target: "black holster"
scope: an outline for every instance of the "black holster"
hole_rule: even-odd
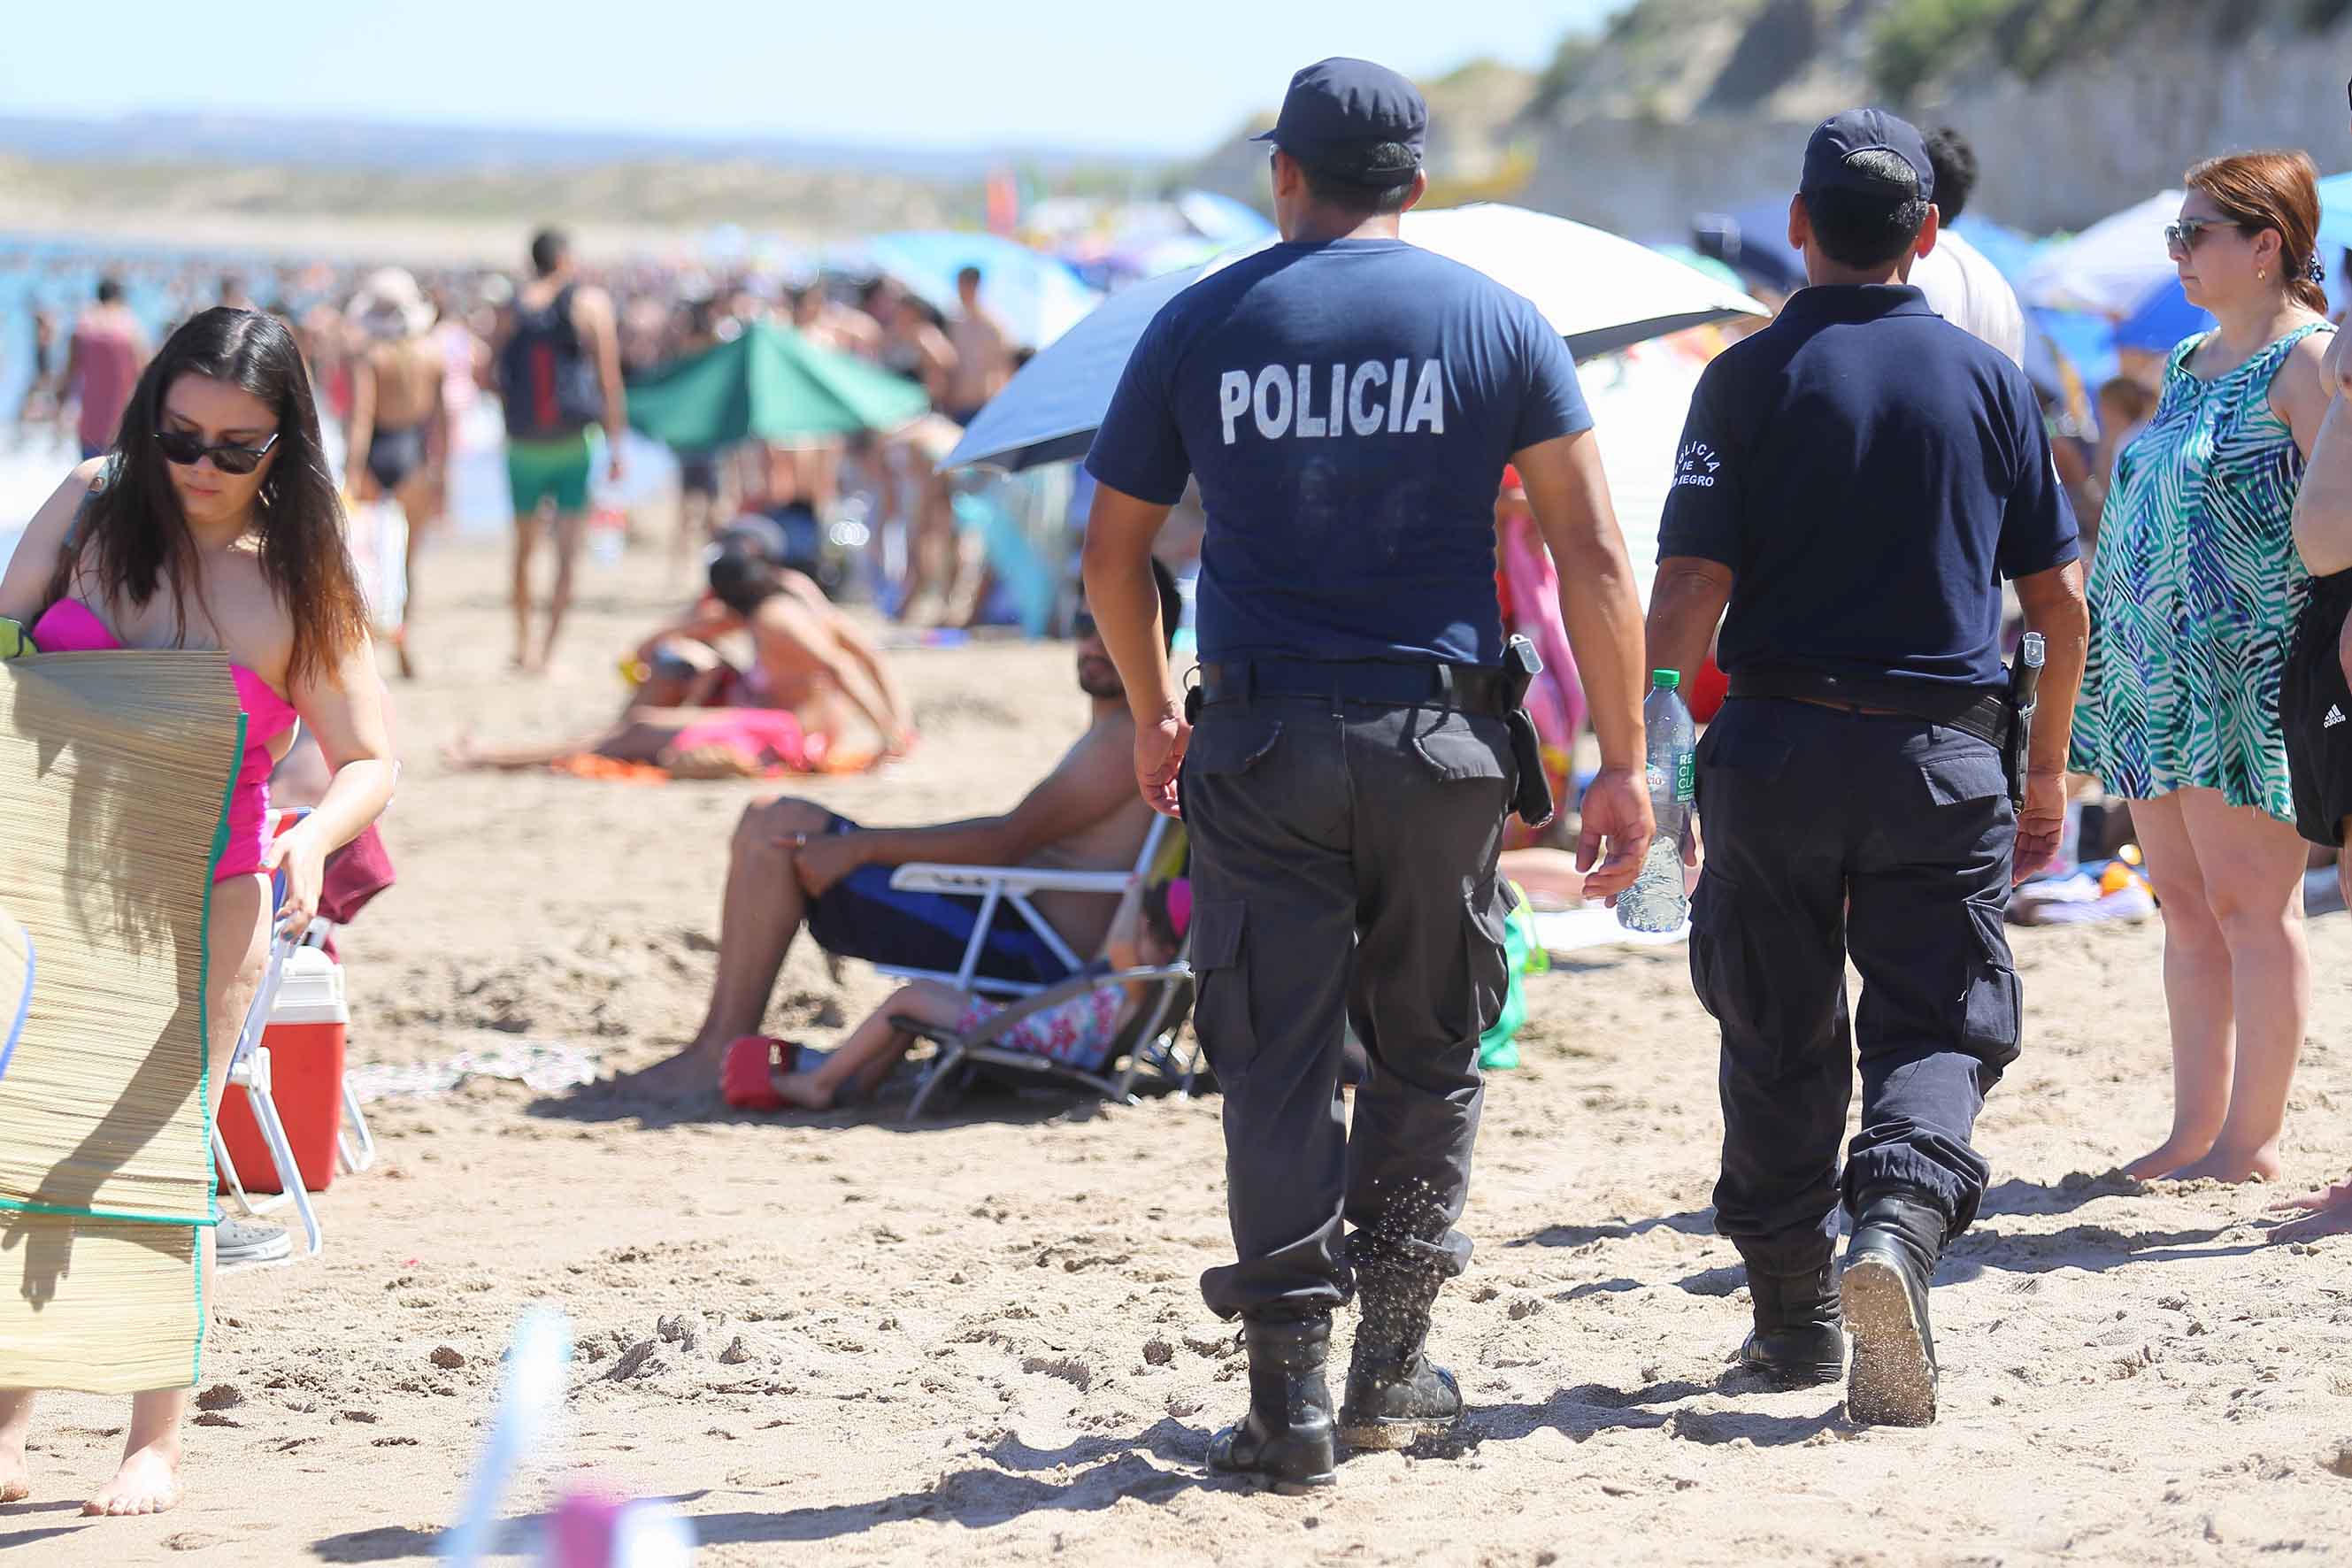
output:
[[[1557,807],[1544,767],[1540,738],[1524,700],[1535,677],[1544,669],[1540,657],[1527,637],[1512,637],[1503,656],[1508,709],[1507,719],[1517,775],[1512,810],[1530,828],[1541,828],[1550,822]]]

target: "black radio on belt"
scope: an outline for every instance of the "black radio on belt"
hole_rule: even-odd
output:
[[[1504,691],[1507,701],[1507,718],[1518,779],[1512,806],[1516,815],[1529,827],[1539,828],[1549,823],[1555,813],[1555,803],[1544,768],[1539,737],[1524,702],[1535,677],[1542,672],[1544,665],[1533,644],[1523,636],[1509,638],[1503,658]]]
[[[2004,747],[2003,762],[2013,805],[2021,807],[2024,805],[2027,761],[2033,720],[2038,704],[2038,686],[2046,658],[2044,637],[2036,631],[2024,634],[2016,660],[2011,667],[2008,703],[2012,716]]]

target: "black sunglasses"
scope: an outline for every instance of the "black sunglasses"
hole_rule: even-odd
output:
[[[202,436],[191,431],[156,431],[155,439],[159,449],[168,461],[177,466],[194,466],[208,455],[220,471],[230,476],[246,476],[254,472],[278,442],[279,433],[274,432],[257,446],[206,443]]]
[[[1098,635],[1098,626],[1094,616],[1089,611],[1080,610],[1074,614],[1071,625],[1073,640],[1081,641],[1096,638]]]
[[[2210,219],[2184,219],[2166,226],[2164,231],[2168,249],[2185,253],[2192,251],[2209,230],[2236,229],[2243,233],[2249,226],[2240,221],[2227,218]]]

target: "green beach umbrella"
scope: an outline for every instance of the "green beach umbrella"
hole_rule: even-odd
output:
[[[710,449],[749,438],[784,440],[896,428],[925,414],[930,405],[922,388],[854,357],[818,346],[790,328],[762,321],[703,353],[630,384],[627,394],[629,424],[648,436],[681,450]]]

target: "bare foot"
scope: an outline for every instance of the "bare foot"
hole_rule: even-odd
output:
[[[445,767],[454,771],[470,771],[478,764],[478,752],[473,730],[469,725],[461,731],[456,738],[442,748],[440,755]]]
[[[84,1515],[119,1517],[160,1513],[176,1506],[181,1500],[177,1438],[129,1452],[114,1478],[100,1493],[83,1505]]]
[[[791,1073],[787,1074],[772,1074],[772,1083],[777,1094],[791,1105],[811,1111],[825,1111],[835,1107],[835,1090],[819,1081],[814,1073]]]
[[[2352,1178],[2332,1186],[2280,1202],[2267,1210],[2266,1216],[2278,1221],[2268,1238],[2273,1242],[2305,1241],[2326,1236],[2352,1233]]]
[[[27,1460],[21,1447],[0,1443],[0,1504],[24,1501],[31,1496],[30,1475]]]
[[[2211,1152],[2211,1141],[2198,1142],[2175,1135],[2157,1149],[2122,1167],[2124,1174],[2144,1181],[2168,1177],[2188,1163],[2203,1160]]]
[[[724,1044],[693,1043],[672,1057],[639,1071],[625,1074],[613,1080],[612,1088],[615,1093],[675,1103],[717,1094],[724,1058]]]
[[[2283,1174],[2280,1162],[2270,1145],[2247,1153],[2240,1153],[2217,1147],[2206,1156],[2169,1173],[2168,1179],[2185,1182],[2210,1179],[2230,1184],[2252,1182],[2273,1183]]]

